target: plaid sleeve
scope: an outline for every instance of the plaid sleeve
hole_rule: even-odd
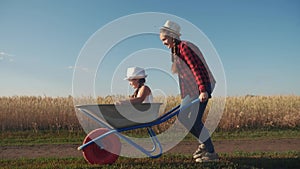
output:
[[[194,76],[196,82],[198,86],[200,92],[204,92],[206,91],[206,87],[205,86],[210,83],[210,80],[208,72],[205,65],[203,63],[198,55],[190,48],[188,46],[186,43],[181,43],[180,49],[180,53],[183,59],[185,60],[191,71]]]

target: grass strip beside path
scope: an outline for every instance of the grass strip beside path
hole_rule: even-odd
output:
[[[68,130],[56,132],[58,131],[41,131],[37,132],[29,131],[6,131],[0,133],[0,146],[4,146],[13,145],[15,146],[22,145],[59,144],[81,144],[86,135],[85,131],[71,132],[66,131]],[[282,129],[284,130],[277,129],[272,130],[251,130],[224,132],[219,131],[213,133],[212,138],[214,140],[237,140],[269,139],[292,138],[300,138],[300,130],[294,129]],[[190,134],[185,137],[184,141],[195,140]]]
[[[167,169],[171,168],[184,169],[192,168],[203,169],[224,168],[239,169],[262,168],[282,169],[289,168],[300,168],[299,160],[300,160],[299,152],[291,152],[273,153],[272,152],[266,153],[261,152],[253,153],[237,152],[233,154],[220,154],[222,159],[218,162],[213,162],[202,164],[194,162],[189,156],[181,155],[174,155],[168,154],[156,159],[146,158],[136,159],[120,157],[114,164],[110,165],[104,165],[100,168],[107,169],[124,169],[133,168],[137,169],[142,168],[156,168]],[[51,169],[55,168],[60,169],[60,168],[69,169],[95,169],[101,167],[97,165],[91,165],[86,162],[83,158],[37,158],[35,159],[28,159],[6,160],[0,160],[1,168],[6,169],[25,169],[29,168],[34,169]]]

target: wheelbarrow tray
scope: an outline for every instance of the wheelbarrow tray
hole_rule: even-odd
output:
[[[153,121],[157,119],[159,115],[159,111],[161,103],[143,103],[141,104],[124,104],[120,105],[110,104],[96,104],[82,105],[78,105],[75,107],[86,111],[87,111],[92,114],[96,115],[99,118],[104,120],[110,125],[114,128],[116,129],[134,126],[141,124],[148,123]]]

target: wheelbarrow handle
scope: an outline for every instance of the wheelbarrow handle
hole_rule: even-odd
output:
[[[193,104],[197,102],[200,102],[200,100],[198,96],[197,98],[192,101],[192,105]]]
[[[180,105],[180,109],[183,110],[198,102],[200,102],[200,100],[201,99],[197,98],[193,100],[189,103],[185,105],[180,104],[182,105]]]

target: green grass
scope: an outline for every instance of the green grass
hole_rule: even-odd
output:
[[[14,145],[18,146],[19,145],[25,145],[56,144],[72,144],[81,143],[86,135],[87,134],[83,131],[73,132],[69,132],[66,130],[64,130],[57,132],[46,130],[48,131],[40,131],[36,132],[30,131],[9,131],[1,132],[0,137],[0,146]]]
[[[36,132],[30,131],[6,131],[0,133],[0,146],[15,145],[26,145],[49,144],[81,144],[86,134],[84,131],[70,132],[66,130],[60,131],[40,131]],[[300,130],[296,129],[290,129],[278,130],[280,129],[267,130],[249,130],[225,132],[219,131],[213,133],[212,140],[227,140],[256,139],[291,138],[300,138]],[[184,140],[196,140],[189,133]]]
[[[262,129],[248,130],[244,130],[226,131],[224,132],[220,131],[214,132],[212,138],[215,140],[235,140],[252,139],[250,140],[259,139],[271,139],[290,138],[300,138],[300,132],[299,128],[294,128],[292,129]]]
[[[201,164],[199,163],[195,163],[189,156],[181,155],[164,155],[161,157],[156,159],[144,158],[140,159],[136,159],[120,157],[114,164],[110,165],[102,165],[101,168],[106,169],[128,169],[133,168],[137,169],[142,168],[155,168],[168,169],[172,168],[181,169],[195,168],[200,169],[211,169],[215,168],[234,169],[270,168],[275,169],[279,168],[283,169],[290,168],[300,168],[299,157],[299,152],[268,153],[247,153],[237,152],[233,154],[220,154],[221,158],[220,162],[213,162]],[[1,168],[6,169],[25,169],[29,168],[34,169],[93,169],[100,168],[100,165],[92,165],[85,162],[83,158],[37,158],[35,159],[29,159],[7,160],[0,160]]]

